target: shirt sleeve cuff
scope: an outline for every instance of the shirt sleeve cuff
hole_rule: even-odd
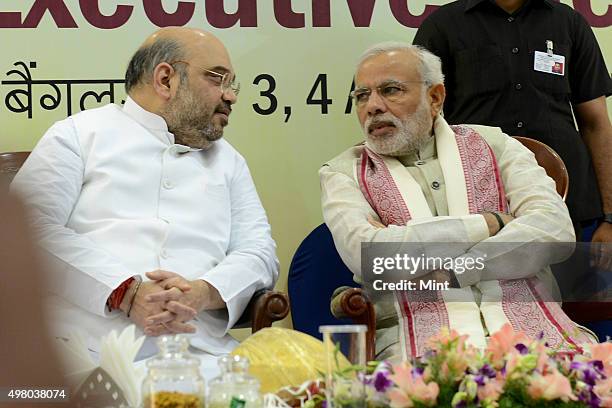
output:
[[[216,337],[222,337],[232,328],[242,315],[256,290],[257,282],[243,282],[242,290],[238,291],[234,288],[229,287],[227,277],[214,273],[207,273],[202,279],[215,288],[219,293],[221,297],[226,304],[226,308],[217,310],[205,310],[199,313],[199,317],[202,321],[206,322],[212,335]]]
[[[483,215],[479,214],[473,214],[461,218],[466,230],[469,242],[476,243],[489,238],[489,230],[485,219]]]

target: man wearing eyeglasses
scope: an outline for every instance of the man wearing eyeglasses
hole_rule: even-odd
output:
[[[555,302],[551,302],[542,285],[551,286],[549,265],[568,255],[566,250],[533,252],[533,243],[573,242],[575,238],[566,206],[556,191],[555,184],[537,164],[531,152],[497,128],[474,125],[449,126],[440,114],[445,96],[444,79],[439,58],[419,47],[401,43],[383,43],[369,48],[358,61],[353,96],[359,121],[366,141],[343,152],[320,169],[323,214],[340,256],[358,280],[375,293],[393,278],[405,278],[404,286],[387,286],[393,297],[374,297],[377,307],[377,357],[382,358],[409,358],[424,354],[428,339],[446,326],[468,336],[472,344],[484,349],[487,335],[500,329],[505,323],[534,337],[543,332],[549,343],[565,350],[593,340],[579,331]],[[362,263],[362,243],[387,243],[382,272]],[[457,267],[439,266],[438,258]],[[421,262],[421,267],[409,268],[412,261]]]
[[[133,323],[148,337],[141,355],[154,353],[150,337],[175,333],[194,333],[192,345],[213,354],[228,352],[236,343],[227,333],[237,320],[256,290],[273,287],[278,275],[278,264],[268,222],[244,159],[222,136],[240,89],[227,51],[219,39],[207,32],[186,28],[164,28],[149,37],[131,59],[126,72],[127,98],[123,107],[112,104],[80,113],[54,124],[40,141],[15,179],[12,188],[20,192],[33,210],[34,220],[53,266],[49,281],[53,294],[50,304],[55,330],[64,338],[72,329],[80,329],[89,335],[91,350],[98,350],[97,341],[112,329],[121,329]]]

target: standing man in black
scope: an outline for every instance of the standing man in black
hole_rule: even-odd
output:
[[[424,47],[441,57],[447,92],[444,108],[445,119],[451,124],[467,123],[500,126],[506,134],[525,136],[540,140],[558,152],[567,166],[570,178],[567,204],[580,241],[589,240],[582,232],[598,224],[592,238],[594,242],[612,243],[612,127],[608,116],[605,98],[612,94],[612,82],[593,32],[584,18],[570,7],[552,0],[458,0],[441,7],[424,21],[413,42]]]

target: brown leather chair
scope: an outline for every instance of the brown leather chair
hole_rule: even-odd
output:
[[[287,316],[289,312],[289,300],[287,295],[283,293],[269,290],[263,290],[256,293],[253,297],[244,313],[234,327],[237,328],[244,328],[251,327],[253,333],[265,327],[270,327],[273,322],[281,320]],[[8,185],[28,157],[31,152],[7,152],[5,153],[0,153],[0,193],[8,190]]]
[[[375,356],[375,343],[376,321],[375,309],[373,304],[362,289],[342,287],[337,289],[332,297],[331,304],[332,314],[338,318],[350,318],[357,324],[365,324],[368,328],[368,332],[366,338],[366,356],[368,360],[374,360]],[[517,136],[516,139],[533,152],[538,163],[555,182],[557,191],[565,201],[567,195],[569,183],[569,177],[565,166],[559,155],[551,148],[545,144],[536,140],[525,137],[521,137]]]
[[[569,184],[569,178],[567,170],[563,161],[559,155],[551,148],[547,145],[539,141],[525,137],[519,136],[513,137],[520,142],[526,147],[534,153],[536,160],[540,166],[544,168],[549,177],[550,177],[555,181],[558,193],[565,200],[567,196]]]
[[[4,192],[8,190],[8,186],[18,171],[29,156],[30,152],[21,151],[23,152],[10,152],[0,153],[0,193]]]

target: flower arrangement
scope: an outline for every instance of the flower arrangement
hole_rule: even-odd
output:
[[[580,353],[561,353],[549,347],[542,338],[531,339],[522,333],[516,332],[507,324],[499,331],[492,335],[486,349],[481,351],[467,344],[467,337],[447,329],[430,339],[426,355],[412,361],[393,365],[388,362],[377,362],[369,364],[364,374],[344,376],[354,384],[334,393],[335,397],[342,395],[341,399],[350,400],[350,394],[360,393],[354,383],[363,384],[367,408],[389,407],[396,408],[417,407],[491,408],[528,407],[612,407],[612,342],[589,345]],[[313,395],[301,404],[305,407],[327,407],[324,388],[320,386],[320,393]],[[344,405],[335,403],[334,407]],[[334,377],[343,377],[341,373]]]

